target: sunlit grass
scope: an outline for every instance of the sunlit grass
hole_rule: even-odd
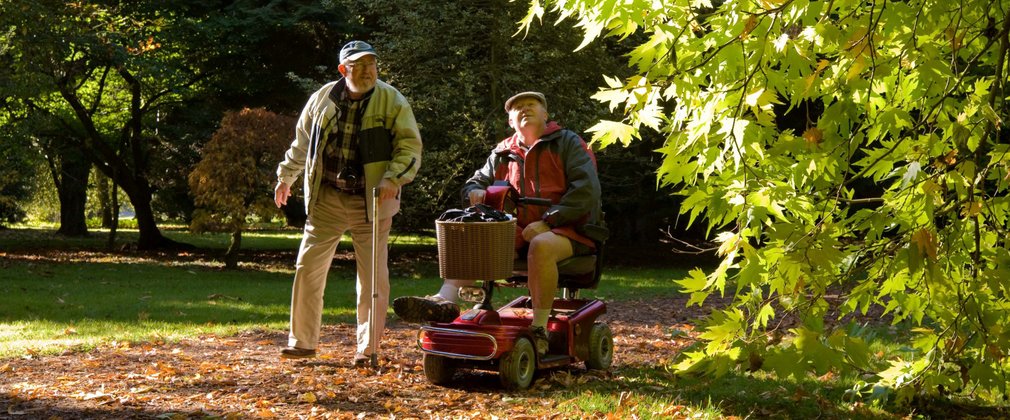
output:
[[[668,390],[666,386],[655,385],[652,391],[639,392],[631,391],[608,393],[600,392],[601,384],[597,384],[592,389],[560,393],[556,396],[563,402],[556,407],[556,411],[573,418],[597,416],[604,413],[611,413],[616,418],[659,419],[681,418],[700,419],[721,419],[727,417],[711,401],[698,403],[684,400],[675,396],[673,390]],[[659,390],[668,391],[661,394]]]
[[[0,359],[32,352],[52,354],[71,348],[91,348],[102,342],[175,339],[210,334],[230,335],[248,329],[284,330],[289,319],[290,290],[293,270],[289,267],[273,270],[221,270],[217,265],[129,256],[109,257],[99,253],[80,251],[61,261],[35,260],[21,256],[2,260],[4,269],[0,271],[0,321],[5,326],[0,335]],[[586,291],[586,295],[610,299],[623,299],[676,294],[662,270],[623,269],[605,274],[598,290]],[[354,276],[351,265],[331,269],[324,307],[324,323],[352,323],[354,319]],[[434,262],[419,262],[408,268],[393,266],[391,284],[393,298],[404,295],[422,295],[434,293],[441,284]],[[500,287],[495,291],[495,303],[501,305],[527,292],[524,288]],[[264,238],[273,235],[284,237],[284,233],[263,233]]]
[[[91,348],[103,342],[177,339],[208,334],[227,335],[250,329],[287,329],[294,254],[302,237],[298,229],[257,230],[244,233],[243,249],[288,252],[292,257],[290,264],[243,262],[239,271],[222,270],[220,262],[198,258],[167,258],[145,253],[104,253],[107,231],[93,229],[91,235],[83,238],[66,238],[46,229],[24,227],[2,231],[0,253],[0,319],[5,329],[0,332],[0,359],[32,352],[51,354],[74,348]],[[395,234],[391,237],[392,247],[431,257],[391,266],[392,296],[434,294],[439,286],[435,241],[431,236]],[[583,294],[607,299],[627,299],[676,294],[671,282],[683,273],[664,269],[617,268],[606,271],[598,289]],[[324,307],[324,323],[351,323],[354,319],[354,276],[352,264],[335,265],[331,270]],[[184,227],[169,227],[162,230],[167,237],[206,249],[226,249],[231,237],[223,233],[190,234]],[[498,306],[526,292],[525,288],[498,287],[494,301]],[[122,241],[136,240],[136,230],[122,229],[117,234]],[[56,251],[58,255],[34,256],[32,249]],[[350,248],[349,237],[340,246]],[[20,250],[20,254],[3,254]]]
[[[281,328],[286,324],[288,299],[283,298],[290,285],[290,278],[279,274],[246,272],[227,272],[189,267],[174,267],[148,263],[77,262],[61,263],[12,260],[4,262],[4,270],[0,271],[0,320],[7,330],[0,340],[0,357],[9,357],[27,352],[54,353],[70,347],[90,347],[108,340],[128,340],[173,339],[211,333],[229,335],[248,328]],[[341,318],[335,312],[330,318]]]
[[[242,249],[251,250],[263,250],[296,249],[299,245],[302,238],[302,230],[294,228],[285,229],[262,229],[245,231],[242,235]],[[201,248],[216,249],[226,249],[231,243],[231,233],[212,232],[197,234],[190,233],[184,229],[175,229],[173,230],[166,230],[162,233],[171,239],[194,245]],[[429,245],[433,246],[437,243],[433,237],[409,234],[398,234],[394,231],[390,237],[390,245]],[[346,234],[341,240],[341,247],[349,247],[352,239]]]
[[[279,329],[285,326],[285,322],[259,322],[219,324],[206,322],[124,321],[112,321],[88,319],[66,321],[50,320],[38,320],[5,322],[2,328],[6,329],[6,335],[0,333],[0,359],[28,354],[53,354],[68,350],[79,351],[88,351],[104,345],[121,342],[146,342],[175,341],[209,334],[224,336],[233,335],[245,330],[267,328]]]
[[[603,276],[597,290],[592,291],[593,295],[602,299],[634,299],[677,295],[679,288],[673,281],[681,279],[687,275],[688,269],[672,268],[605,267],[603,271]]]
[[[284,230],[253,232],[245,243],[291,254],[291,263],[273,264],[243,263],[240,270],[223,270],[218,262],[195,259],[173,259],[145,253],[103,253],[105,239],[96,234],[85,238],[65,238],[40,229],[9,229],[0,234],[0,323],[0,359],[32,353],[53,354],[70,349],[90,349],[100,344],[115,341],[173,340],[207,334],[229,335],[252,329],[283,330],[287,328],[295,250],[301,237],[300,232]],[[323,323],[353,323],[355,318],[355,295],[353,264],[334,264],[329,277],[324,306]],[[393,296],[430,294],[437,290],[441,282],[436,264],[430,261],[391,264]],[[205,247],[226,246],[227,234],[194,235],[184,231],[166,231],[166,236],[189,243],[203,243]],[[434,252],[433,241],[427,238],[401,235],[393,238],[394,247],[421,247],[419,252]],[[517,289],[503,291],[496,299],[498,303],[520,294]],[[34,254],[34,248],[51,254]]]
[[[605,415],[609,418],[665,419],[671,418],[712,419],[735,418],[791,418],[795,419],[818,418],[895,418],[885,408],[848,402],[842,397],[847,388],[859,379],[855,377],[807,378],[800,380],[793,378],[781,379],[764,372],[742,373],[731,372],[719,378],[676,375],[670,365],[658,362],[645,365],[616,365],[605,378],[588,375],[573,375],[565,371],[553,372],[550,378],[555,384],[561,384],[550,395],[558,404],[538,414],[568,418],[595,418]]]

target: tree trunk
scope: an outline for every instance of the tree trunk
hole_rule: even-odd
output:
[[[97,191],[97,195],[99,203],[99,210],[102,228],[113,229],[113,202],[112,195],[116,192],[112,192],[113,186],[108,177],[100,171],[95,171],[95,180]]]
[[[164,237],[157,226],[151,205],[152,199],[152,194],[151,189],[148,185],[146,180],[139,181],[134,177],[129,177],[130,181],[134,181],[134,185],[120,184],[123,189],[129,197],[130,201],[134,208],[139,234],[137,246],[139,250],[148,250],[166,247],[171,248],[178,244],[176,242]]]
[[[241,245],[242,233],[242,229],[237,229],[232,233],[230,245],[224,257],[226,269],[238,269],[239,253]]]
[[[57,156],[49,160],[50,167],[60,203],[60,227],[56,233],[67,236],[85,236],[88,232],[86,222],[85,207],[86,203],[88,178],[91,166],[90,161],[86,159],[80,151],[67,148],[62,148],[56,151]]]
[[[194,245],[177,242],[163,236],[157,225],[152,206],[153,192],[147,179],[142,174],[128,173],[126,177],[114,172],[110,175],[115,183],[125,192],[134,209],[139,235],[137,246],[137,250],[170,249],[196,249]]]
[[[109,232],[107,246],[110,251],[114,251],[118,227],[119,217],[119,211],[120,207],[118,199],[118,190],[117,186],[114,182],[110,182],[111,194],[111,205],[109,208],[110,213]]]

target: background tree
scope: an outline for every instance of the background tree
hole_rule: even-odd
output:
[[[174,98],[172,87],[178,86],[171,73],[154,70],[175,70],[172,66],[156,67],[157,60],[150,60],[160,45],[153,36],[163,25],[148,19],[123,19],[118,8],[94,4],[43,1],[30,3],[3,3],[5,23],[17,29],[9,39],[8,49],[18,63],[11,71],[20,83],[33,86],[36,95],[24,99],[34,115],[44,114],[59,123],[50,128],[63,130],[68,148],[77,148],[115,181],[130,196],[136,210],[141,246],[154,248],[165,241],[156,225],[150,202],[153,191],[147,176],[151,139],[143,130],[145,116],[165,98]],[[195,78],[177,74],[182,85],[191,84]],[[36,24],[42,16],[48,17],[44,25]]]
[[[85,236],[88,232],[86,220],[86,200],[89,174],[92,166],[90,161],[81,152],[79,148],[69,146],[62,136],[67,134],[54,134],[59,137],[36,137],[36,142],[45,153],[45,159],[51,179],[56,189],[59,201],[59,227],[56,233],[68,236]]]
[[[505,98],[524,90],[540,90],[547,95],[551,117],[570,129],[583,134],[598,119],[608,115],[606,107],[585,97],[604,81],[600,74],[628,74],[622,56],[628,49],[615,43],[598,43],[573,53],[581,40],[580,30],[562,25],[545,27],[516,38],[516,23],[523,15],[526,5],[506,0],[470,0],[448,3],[423,0],[389,1],[351,1],[350,11],[361,16],[362,35],[379,50],[380,77],[396,86],[410,101],[419,123],[425,147],[423,167],[416,180],[405,189],[405,205],[397,222],[397,229],[432,229],[434,218],[444,210],[462,206],[459,190],[463,182],[476,170],[496,143],[510,134],[503,108]],[[646,220],[662,220],[656,213],[676,214],[670,195],[655,194],[654,168],[646,165],[654,157],[648,147],[599,152],[600,171],[604,175],[605,206],[608,221],[618,227],[614,236],[631,239],[631,235],[657,236],[658,226],[646,226]],[[642,187],[648,194],[636,194]]]
[[[1010,254],[1008,250],[1010,149],[1002,123],[1007,115],[1006,90],[1010,24],[1006,3],[969,0],[955,3],[924,0],[885,2],[770,0],[713,3],[676,0],[655,11],[649,2],[533,1],[523,25],[527,29],[550,8],[585,31],[584,47],[600,36],[643,35],[628,58],[636,74],[610,80],[594,97],[624,114],[622,121],[601,121],[591,129],[598,144],[631,143],[648,131],[665,136],[659,175],[662,184],[677,186],[686,198],[681,211],[693,221],[704,220],[720,244],[721,264],[709,274],[697,269],[679,284],[693,295],[689,304],[701,304],[711,293],[733,293],[732,305],[714,312],[702,337],[708,342],[685,355],[680,370],[722,374],[738,365],[769,370],[783,377],[834,372],[874,372],[871,380],[851,392],[901,400],[954,392],[1007,397],[1010,338]],[[868,330],[838,319],[866,312],[876,306],[907,334],[908,358],[875,361],[867,346]]]
[[[189,220],[193,207],[187,180],[188,174],[199,160],[201,145],[212,136],[225,112],[246,107],[263,107],[281,113],[298,113],[314,88],[336,72],[338,51],[349,31],[359,27],[341,2],[321,2],[314,0],[244,0],[214,1],[190,0],[167,5],[162,2],[145,2],[147,8],[158,11],[169,7],[189,24],[180,24],[163,33],[166,39],[186,45],[184,57],[209,76],[210,82],[195,86],[199,90],[184,103],[161,113],[158,129],[164,147],[151,166],[158,192],[152,203],[167,217]],[[293,225],[299,225],[304,218],[304,209],[293,202],[285,208]]]
[[[485,157],[492,144],[509,134],[500,107],[505,97],[519,90],[537,89],[549,94],[553,118],[581,133],[606,114],[606,106],[583,98],[603,81],[599,73],[626,75],[622,57],[629,49],[615,42],[593,45],[571,54],[581,38],[579,30],[562,25],[547,27],[521,38],[512,36],[525,5],[501,0],[473,0],[451,3],[411,0],[407,2],[345,0],[336,2],[258,0],[150,2],[93,2],[85,4],[45,0],[27,3],[0,2],[0,25],[16,29],[1,34],[0,57],[10,66],[0,66],[0,98],[12,98],[7,104],[22,104],[39,123],[26,124],[28,134],[47,142],[30,142],[39,156],[61,156],[51,151],[78,151],[102,174],[94,185],[111,198],[113,189],[123,189],[136,211],[143,249],[162,243],[157,223],[168,218],[189,222],[193,208],[186,177],[200,158],[201,146],[217,127],[224,110],[263,106],[280,113],[297,112],[315,87],[338,76],[335,70],[338,47],[352,38],[368,39],[382,51],[381,76],[398,86],[412,101],[426,145],[425,168],[416,182],[404,191],[408,202],[398,222],[399,229],[431,230],[433,218],[447,208],[461,206],[457,189]],[[651,149],[656,137],[636,148],[597,153],[608,199],[604,204],[617,239],[654,238],[666,221],[675,218],[676,196],[637,193],[654,189]],[[299,207],[292,205],[285,216],[296,226],[305,218]],[[0,114],[16,111],[0,102]],[[100,212],[111,222],[112,208]],[[47,23],[28,32],[37,21]]]
[[[99,219],[101,228],[112,228],[113,224],[113,212],[119,210],[114,208],[112,196],[114,192],[112,190],[112,184],[107,176],[98,171],[92,171],[91,178],[94,188],[92,193],[88,198],[94,202],[92,204],[93,212]]]
[[[282,156],[290,143],[295,124],[295,118],[276,114],[261,108],[226,113],[219,128],[202,150],[202,159],[189,176],[189,185],[197,207],[190,229],[198,233],[205,231],[230,231],[232,240],[225,256],[226,268],[237,268],[242,236],[250,218],[269,221],[280,214],[270,193],[276,184],[276,168],[278,156]]]
[[[15,98],[27,105],[33,115],[45,116],[55,122],[45,129],[60,130],[66,135],[55,139],[66,143],[65,151],[75,147],[127,194],[135,211],[142,249],[172,244],[161,235],[153,203],[160,189],[167,198],[161,204],[185,218],[186,207],[172,209],[171,203],[189,201],[177,199],[187,170],[197,159],[193,139],[210,130],[231,101],[247,101],[262,94],[266,102],[283,104],[292,98],[287,64],[309,72],[318,71],[318,62],[333,62],[333,52],[322,43],[339,33],[345,20],[336,4],[305,1],[260,1],[98,2],[80,3],[45,0],[37,2],[0,1],[0,26],[12,29],[0,35],[0,52],[6,65],[0,98]],[[264,62],[276,64],[277,68],[263,68]],[[229,39],[228,48],[222,48],[222,39]],[[290,47],[306,47],[293,54]]]

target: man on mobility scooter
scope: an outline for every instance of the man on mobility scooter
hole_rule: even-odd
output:
[[[601,193],[594,153],[579,136],[548,119],[546,99],[540,92],[523,92],[513,96],[504,103],[509,125],[516,133],[501,141],[491,153],[486,162],[466,183],[462,190],[463,200],[472,205],[484,202],[493,183],[504,181],[520,198],[543,199],[549,205],[519,205],[514,209],[517,220],[515,246],[519,256],[525,254],[527,278],[532,304],[532,319],[530,330],[538,356],[546,355],[549,347],[548,323],[558,286],[559,272],[558,263],[574,256],[595,255],[604,238],[595,234],[606,231],[602,226]],[[393,303],[394,313],[407,322],[451,322],[461,314],[457,303],[459,288],[474,285],[474,280],[446,279],[438,294],[424,297],[408,296],[397,298]]]

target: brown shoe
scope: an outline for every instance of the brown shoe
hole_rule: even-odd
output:
[[[299,359],[312,358],[316,357],[316,350],[312,349],[305,349],[294,347],[289,347],[282,348],[281,353],[281,357],[287,359]]]
[[[534,339],[534,345],[538,355],[543,356],[546,354],[549,349],[549,345],[550,341],[548,333],[544,327],[531,327],[531,333]]]
[[[370,362],[370,356],[365,355],[361,353],[356,353],[353,358],[353,366],[357,368],[364,367]]]
[[[437,295],[423,297],[415,296],[406,296],[395,298],[392,305],[395,314],[405,321],[413,323],[434,322],[449,323],[456,319],[460,313],[459,307],[454,303],[446,300]]]

